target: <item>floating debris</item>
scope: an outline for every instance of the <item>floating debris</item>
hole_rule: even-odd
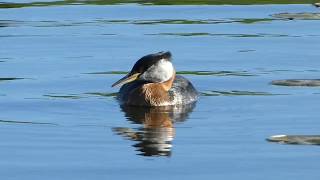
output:
[[[275,80],[271,82],[272,85],[287,86],[307,86],[311,87],[320,86],[320,79],[288,79],[286,80]]]
[[[267,141],[280,143],[287,144],[293,144],[310,145],[320,145],[320,135],[275,135],[268,138],[267,137]]]
[[[280,14],[276,14],[272,15],[273,17],[282,19],[293,20],[320,20],[320,13],[278,13]]]

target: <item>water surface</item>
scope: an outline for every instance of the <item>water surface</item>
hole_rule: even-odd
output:
[[[274,1],[268,1],[269,5],[239,5],[220,5],[203,1],[197,5],[180,6],[176,5],[136,4],[120,4],[118,0],[108,6],[106,1],[86,1],[82,3],[78,1],[16,1],[0,4],[0,153],[0,177],[11,180],[30,179],[151,179],[247,179],[319,179],[319,146],[295,146],[266,142],[266,138],[275,134],[314,135],[319,134],[319,87],[279,86],[270,84],[273,80],[296,79],[319,79],[320,10],[305,1],[292,1],[291,6],[288,1],[279,1],[282,5],[276,5]],[[171,50],[177,72],[191,80],[202,96],[197,103],[184,109],[135,109],[120,107],[115,98],[118,89],[110,88],[111,84],[128,72],[136,60],[147,53]],[[239,1],[235,4],[253,4],[248,1]]]

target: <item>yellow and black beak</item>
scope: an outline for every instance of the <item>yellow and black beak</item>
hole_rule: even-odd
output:
[[[137,80],[140,74],[141,73],[135,73],[133,74],[129,73],[129,74],[119,80],[112,85],[112,87],[119,86],[121,86],[127,83]]]

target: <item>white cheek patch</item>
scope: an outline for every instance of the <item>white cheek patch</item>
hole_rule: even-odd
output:
[[[157,64],[153,65],[145,72],[140,76],[142,79],[153,82],[164,82],[170,79],[172,76],[174,72],[174,70],[173,66],[171,62],[166,60],[160,60]]]

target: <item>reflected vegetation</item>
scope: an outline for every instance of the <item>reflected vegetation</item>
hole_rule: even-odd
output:
[[[271,142],[275,142],[285,144],[290,144],[307,145],[320,145],[320,135],[275,135],[268,138],[266,139]]]
[[[149,107],[123,106],[120,107],[124,113],[126,118],[132,123],[137,124],[141,124],[140,128],[116,127],[112,129],[115,133],[135,142],[134,146],[138,152],[138,155],[147,156],[171,156],[172,142],[175,136],[175,129],[174,124],[185,121],[195,106],[195,104],[188,104],[190,105],[178,106]]]
[[[144,25],[157,25],[161,24],[172,25],[177,25],[181,24],[188,25],[212,24],[231,23],[239,23],[246,24],[263,23],[270,22],[276,20],[285,20],[287,19],[271,18],[253,18],[249,19],[245,18],[246,19],[238,18],[234,18],[230,19],[155,19],[137,20],[115,19],[98,19],[90,21],[76,21],[72,20],[56,21],[49,20],[45,21],[22,21],[4,20],[0,20],[0,27],[10,27],[14,26],[25,25],[35,27],[58,27],[81,26],[98,26],[106,24],[106,25],[113,24],[121,24]],[[117,35],[115,34],[104,34],[107,35]]]
[[[159,20],[138,20],[130,22],[128,23],[139,25],[149,25],[166,24],[211,24],[226,23],[230,23],[233,21],[217,20],[196,20],[178,19],[163,19]]]
[[[28,2],[24,3],[6,2],[0,2],[0,8],[21,8],[26,7],[49,6],[73,5],[114,5],[126,3],[132,3],[144,5],[241,5],[262,4],[313,4],[318,1],[312,0],[265,0],[261,1],[251,0],[177,0],[173,1],[167,0],[76,0],[54,1],[43,1],[39,0],[39,1]]]
[[[197,19],[193,20],[187,19],[169,19],[149,20],[139,20],[127,21],[123,20],[122,23],[124,22],[126,23],[140,25],[148,25],[167,24],[213,24],[230,23],[234,23],[251,24],[256,23],[269,22],[278,19],[268,18],[254,18],[248,19],[236,18],[234,19]]]
[[[72,94],[68,95],[70,94],[66,95],[52,94],[47,94],[49,95],[43,95],[44,97],[55,98],[53,99],[57,98],[72,99],[77,99],[84,98],[78,95]]]
[[[306,86],[313,87],[320,86],[320,79],[288,79],[286,80],[275,80],[271,82],[272,85],[287,86]]]
[[[218,36],[227,37],[245,38],[265,37],[290,37],[288,36],[290,35],[282,34],[267,34],[263,33],[251,34],[224,34],[206,33],[198,33],[200,32],[194,33],[189,33],[183,32],[185,33],[166,33],[148,34],[145,35],[158,35],[175,36],[215,36],[220,37]],[[291,37],[298,37],[300,36],[289,36]]]
[[[178,71],[177,74],[186,75],[203,75],[220,76],[257,76],[246,71]]]
[[[105,92],[88,92],[90,93],[86,93],[84,94],[97,96],[108,97],[117,97],[118,93],[116,92],[111,93]]]
[[[116,92],[86,92],[88,93],[74,94],[56,94],[58,93],[46,94],[42,96],[45,97],[52,99],[78,99],[87,98],[95,96],[100,97],[116,97],[118,93]]]
[[[250,73],[246,71],[177,71],[176,74],[183,75],[194,75],[211,76],[257,76],[254,74]],[[99,72],[85,73],[88,74],[107,75],[119,74],[124,75],[128,73],[127,71],[106,71],[104,72]]]
[[[320,13],[299,13],[293,14],[287,13],[273,14],[271,18],[242,18],[220,19],[141,19],[137,20],[127,19],[97,19],[89,21],[73,20],[66,20],[54,21],[50,20],[42,21],[26,21],[4,20],[0,20],[0,28],[3,27],[23,26],[42,27],[59,27],[82,26],[97,26],[115,24],[125,25],[129,24],[134,25],[180,25],[190,25],[213,24],[220,24],[233,23],[248,24],[248,25],[260,23],[269,23],[273,21],[287,21],[295,19],[300,20],[320,20]],[[267,34],[263,33],[251,34],[220,34],[204,32],[185,32],[183,33],[164,33],[154,34],[150,33],[145,35],[165,35],[188,36],[216,36],[239,37],[286,37],[289,35],[281,34]],[[108,34],[101,34],[104,35],[108,35],[112,36],[117,35],[112,33]]]
[[[123,75],[129,73],[126,71],[107,71],[103,72],[98,72],[84,73],[87,74],[91,74],[96,75],[94,74],[99,75],[101,74],[102,76],[103,74],[108,75],[118,74],[119,75]]]
[[[8,123],[12,124],[10,123],[15,124],[30,124],[45,125],[57,125],[59,124],[51,123],[45,123],[39,122],[25,121],[19,121],[5,120],[0,120],[0,123]]]
[[[286,95],[284,94],[274,94],[266,92],[260,92],[248,91],[244,91],[233,90],[229,91],[211,91],[201,92],[201,95],[204,96],[265,96],[282,95]]]
[[[278,19],[270,18],[247,18],[243,19],[239,18],[234,20],[236,21],[234,22],[238,22],[244,24],[248,24],[263,23],[270,22]]]

